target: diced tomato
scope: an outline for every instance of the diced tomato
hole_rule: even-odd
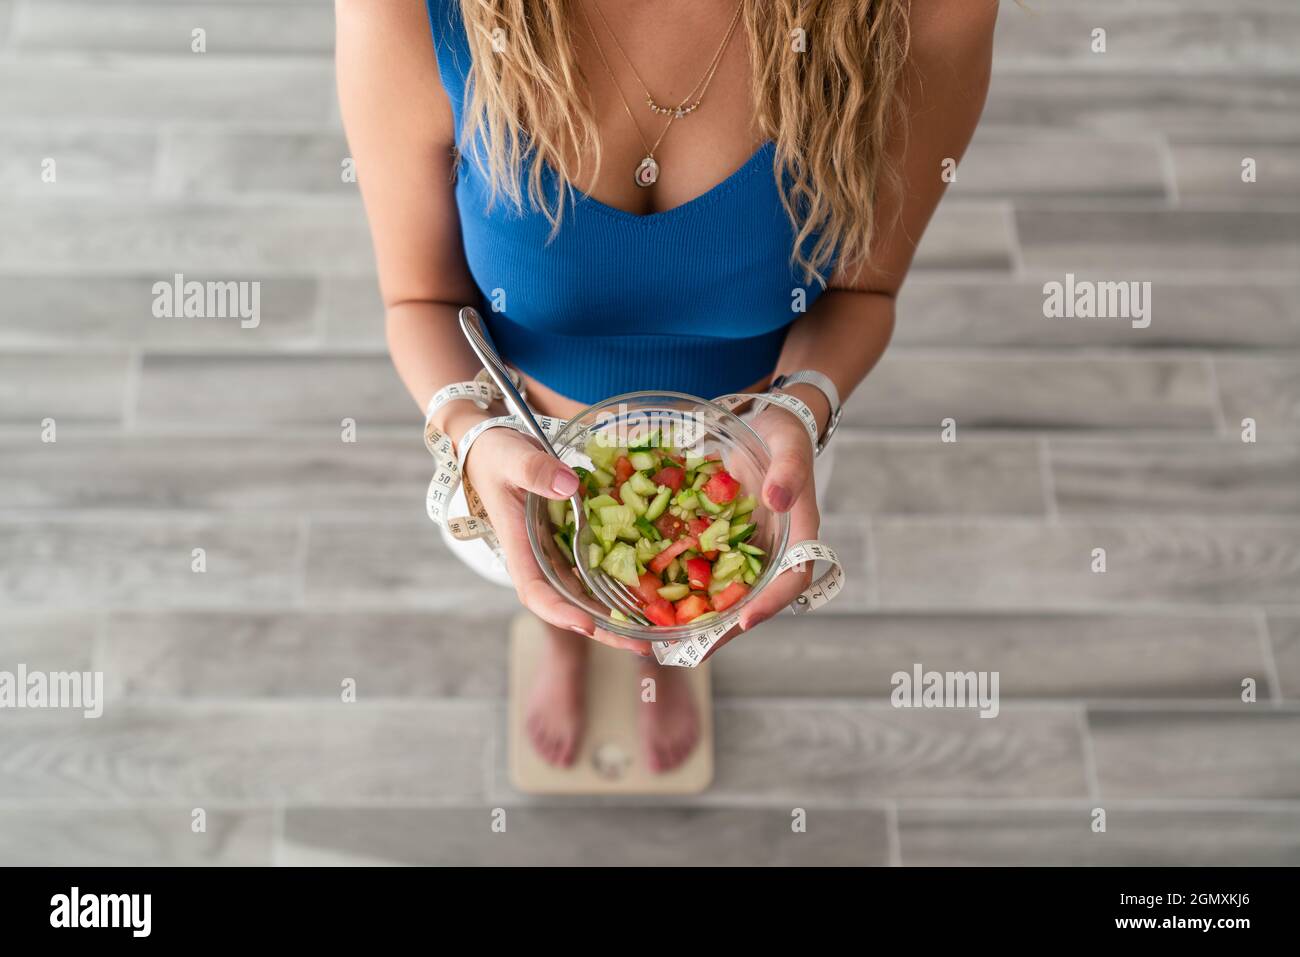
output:
[[[698,517],[690,521],[690,533],[697,538],[712,524],[711,520],[706,517]],[[702,553],[703,557],[710,561],[716,559],[718,553],[716,549]]]
[[[628,480],[635,470],[630,460],[627,456],[619,456],[615,464],[615,476],[616,482],[620,484]]]
[[[675,603],[675,616],[677,624],[685,624],[710,610],[708,601],[701,595],[691,594]]]
[[[686,522],[668,512],[666,512],[654,521],[654,526],[665,539],[673,540],[686,530]]]
[[[687,550],[698,546],[698,540],[692,536],[685,536],[666,548],[652,559],[648,567],[650,571],[660,575],[678,555]]]
[[[737,602],[750,590],[750,586],[736,580],[712,597],[712,604],[713,610],[721,612]]]
[[[685,473],[682,468],[674,467],[663,467],[650,478],[655,484],[669,487],[675,493],[681,490],[685,480]]]
[[[711,576],[711,565],[709,561],[701,557],[688,559],[686,563],[687,577],[690,587],[697,589],[707,589]]]
[[[633,589],[645,604],[649,604],[661,599],[656,590],[664,584],[658,575],[647,573],[640,575],[639,584]]]
[[[647,604],[644,609],[645,615],[653,624],[663,626],[672,626],[677,624],[675,608],[671,602],[658,597],[656,600]]]
[[[684,466],[685,462],[685,455],[681,454],[674,454],[670,453],[666,456],[680,465]]]
[[[721,455],[718,453],[710,453],[705,456],[705,461],[721,461]]]
[[[725,470],[721,470],[710,478],[704,487],[704,491],[709,500],[717,504],[725,504],[734,500],[739,491],[740,483]]]

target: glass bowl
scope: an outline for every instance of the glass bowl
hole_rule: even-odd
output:
[[[584,451],[590,439],[626,447],[629,439],[652,429],[670,430],[679,438],[676,444],[696,455],[720,454],[727,470],[740,481],[743,493],[758,496],[772,457],[763,439],[741,418],[706,399],[675,392],[636,392],[613,397],[586,409],[567,422],[552,444],[558,455],[569,465],[592,469],[592,462]],[[545,498],[529,493],[525,507],[525,522],[533,553],[549,582],[568,600],[590,614],[598,626],[625,637],[649,641],[672,641],[693,638],[724,622],[731,626],[739,620],[741,610],[776,577],[778,563],[786,550],[789,533],[789,514],[771,512],[760,500],[751,519],[759,526],[749,541],[766,552],[766,565],[746,596],[723,612],[697,625],[645,626],[611,617],[609,609],[587,592],[572,564],[554,541]]]

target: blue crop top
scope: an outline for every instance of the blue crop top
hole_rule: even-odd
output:
[[[795,312],[796,290],[803,289],[807,306],[821,293],[820,285],[804,283],[789,263],[794,233],[782,205],[773,170],[774,146],[768,141],[738,170],[698,198],[664,212],[636,216],[575,191],[553,240],[549,220],[526,203],[522,213],[501,199],[488,211],[488,184],[473,159],[464,156],[454,187],[467,263],[483,300],[481,311],[503,359],[562,395],[587,404],[636,390],[663,389],[710,397],[742,389],[772,373]],[[427,0],[439,72],[454,113],[459,147],[466,82],[471,56],[457,0]],[[546,188],[554,187],[554,174],[547,170]]]

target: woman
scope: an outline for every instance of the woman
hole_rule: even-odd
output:
[[[976,124],[987,88],[996,0],[698,0],[426,0],[337,0],[337,63],[341,110],[371,226],[393,362],[421,409],[440,387],[473,378],[479,366],[457,330],[457,309],[477,303],[504,358],[520,372],[535,410],[564,418],[609,395],[652,387],[703,395],[765,390],[776,375],[808,372],[783,388],[811,407],[824,435],[835,409],[877,362],[892,333],[895,299],[917,243]],[[559,766],[573,762],[582,736],[586,638],[649,655],[643,644],[606,633],[551,589],[532,557],[521,520],[526,491],[563,499],[578,479],[517,432],[493,428],[476,443],[465,467],[497,531],[518,598],[548,625],[548,646],[528,707],[528,734],[543,757]],[[816,538],[819,521],[809,435],[789,412],[769,408],[751,420],[774,453],[761,493],[769,508],[791,512],[791,541]],[[643,709],[641,731],[646,761],[657,771],[680,765],[696,743],[699,719],[679,671],[643,665],[657,680],[657,703]],[[747,608],[740,627],[747,632],[788,604],[807,585],[807,574],[787,572]],[[458,400],[437,411],[434,424],[455,441],[490,413]]]

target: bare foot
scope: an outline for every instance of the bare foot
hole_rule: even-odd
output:
[[[700,733],[699,713],[683,669],[659,666],[649,662],[642,665],[641,678],[653,678],[655,682],[655,701],[645,701],[645,691],[641,690],[640,730],[643,754],[650,769],[657,773],[666,772],[680,765],[692,753],[698,742]]]
[[[530,692],[524,725],[535,750],[549,763],[563,767],[572,765],[578,752],[585,720],[587,643],[589,638],[545,624],[547,639]]]

